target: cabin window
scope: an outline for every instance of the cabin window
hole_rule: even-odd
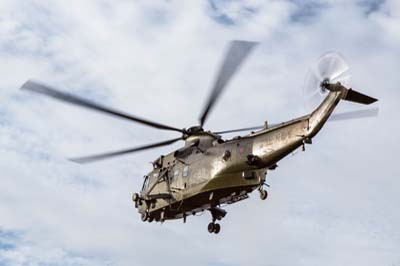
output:
[[[156,181],[159,175],[159,173],[153,173],[152,177],[150,181],[151,181],[151,183],[155,182],[155,179]]]
[[[180,173],[179,169],[175,169],[174,174],[174,178],[177,178],[178,177]]]
[[[183,177],[187,177],[189,173],[189,166],[185,166],[183,169],[182,177],[183,175]]]

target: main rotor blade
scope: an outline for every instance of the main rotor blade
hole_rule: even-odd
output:
[[[106,159],[114,157],[136,152],[154,148],[169,145],[174,143],[177,141],[182,140],[182,138],[176,138],[174,139],[173,139],[157,143],[146,145],[128,149],[117,151],[100,154],[96,155],[93,155],[82,157],[68,159],[71,161],[82,164]]]
[[[353,119],[358,119],[362,118],[375,117],[377,116],[379,112],[379,108],[373,108],[371,109],[359,110],[355,111],[339,113],[332,114],[329,119],[328,122],[339,121]],[[259,130],[264,128],[264,126],[255,126],[257,127],[252,127],[237,129],[214,132],[212,133],[216,134],[222,134],[254,130]],[[278,125],[280,124],[271,124],[267,127],[271,128]]]
[[[332,114],[329,119],[328,121],[339,121],[353,119],[358,119],[362,118],[375,117],[377,116],[379,112],[379,108],[373,108],[371,109],[359,110],[355,111],[340,113]]]
[[[200,126],[202,127],[206,120],[208,115],[221,93],[228,83],[231,78],[252,49],[257,43],[256,42],[240,41],[236,40],[230,42],[230,46],[226,54],[216,79],[210,95],[204,107],[204,109],[200,117]]]
[[[255,126],[257,127],[252,127],[237,129],[221,131],[217,132],[213,132],[213,133],[218,134],[222,134],[238,132],[244,131],[257,130],[264,128],[264,126]]]
[[[27,90],[33,92],[40,94],[59,100],[72,104],[94,110],[111,115],[122,118],[139,123],[152,127],[160,129],[167,130],[175,131],[183,133],[184,130],[173,127],[154,122],[148,120],[124,113],[120,111],[104,106],[71,94],[59,91],[49,86],[30,80],[22,85],[21,89]]]

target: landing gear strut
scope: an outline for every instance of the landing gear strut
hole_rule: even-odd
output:
[[[209,223],[207,228],[209,233],[213,233],[217,234],[220,232],[221,228],[220,224],[216,223],[217,220],[221,220],[225,216],[227,212],[226,211],[222,209],[217,207],[214,207],[210,209],[209,210],[212,216],[212,222]]]

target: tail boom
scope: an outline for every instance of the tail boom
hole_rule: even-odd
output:
[[[306,137],[311,138],[315,136],[318,133],[329,118],[340,101],[340,100],[344,100],[367,105],[371,104],[377,101],[377,99],[366,95],[351,89],[347,89],[339,83],[335,84],[328,84],[323,87],[330,92],[328,94],[320,105],[310,114],[309,121],[309,126],[308,133]]]

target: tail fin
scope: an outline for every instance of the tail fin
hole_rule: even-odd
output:
[[[378,100],[374,98],[363,94],[351,89],[348,89],[346,94],[344,98],[342,99],[344,100],[368,105],[373,103],[377,101]]]

